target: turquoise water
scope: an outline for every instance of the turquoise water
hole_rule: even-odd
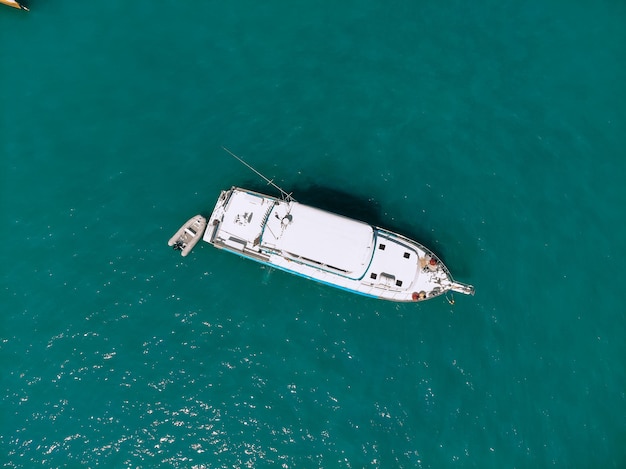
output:
[[[0,104],[2,313],[0,321],[0,463],[6,467],[337,467],[626,468],[626,329],[622,268],[626,250],[626,8],[623,2],[499,1],[299,2],[86,2],[32,0],[30,14],[0,6]],[[443,258],[457,279],[475,285],[477,296],[400,305],[365,298],[306,281],[200,244],[185,260],[165,245],[186,218],[210,211],[220,190],[235,184],[263,189],[263,182],[223,152],[224,144],[303,201],[351,214],[421,240]]]

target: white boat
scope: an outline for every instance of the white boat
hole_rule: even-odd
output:
[[[201,238],[205,231],[207,224],[206,218],[200,215],[198,215],[188,220],[168,241],[168,245],[181,252],[181,256],[187,256],[188,254]]]
[[[329,285],[366,296],[400,302],[413,302],[427,300],[453,291],[465,294],[474,294],[473,286],[454,281],[448,269],[434,253],[419,243],[394,232],[349,218],[299,203],[279,188],[284,197],[278,198],[238,187],[222,191],[209,219],[203,240],[216,247],[282,270]]]

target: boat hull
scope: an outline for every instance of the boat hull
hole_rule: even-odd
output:
[[[473,287],[453,280],[448,269],[434,253],[419,243],[397,233],[301,204],[293,200],[283,200],[241,188],[234,187],[221,193],[202,238],[215,247],[287,272],[328,285],[365,296],[399,302],[413,302],[427,300],[453,291],[465,294],[474,294]]]

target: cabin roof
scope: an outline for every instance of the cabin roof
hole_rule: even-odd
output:
[[[307,261],[317,263],[337,269],[354,278],[362,276],[365,272],[373,255],[374,237],[373,227],[365,223],[295,202],[281,202],[274,206],[263,232],[262,245],[281,250]]]

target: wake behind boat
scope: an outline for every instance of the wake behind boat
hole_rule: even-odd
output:
[[[23,10],[28,11],[27,7],[14,0],[0,0],[0,3],[7,5],[14,8]]]
[[[398,302],[418,302],[446,294],[452,291],[470,295],[474,295],[474,287],[454,280],[446,266],[434,253],[420,243],[394,232],[297,202],[294,198],[237,156],[225,149],[229,153],[281,192],[281,198],[234,186],[222,191],[208,221],[201,216],[190,219],[170,240],[169,245],[182,250],[182,255],[186,255],[200,237],[215,247],[297,275],[358,294]]]

